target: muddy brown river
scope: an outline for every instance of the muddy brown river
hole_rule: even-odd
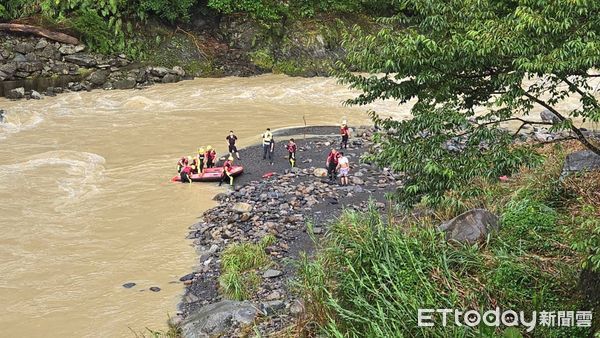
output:
[[[263,129],[304,125],[303,116],[309,125],[338,124],[346,117],[351,125],[367,123],[366,109],[375,109],[403,117],[403,111],[392,102],[369,107],[347,108],[339,104],[353,94],[333,79],[318,78],[306,79],[267,75],[249,78],[200,79],[130,91],[99,91],[66,94],[37,101],[10,101],[0,98],[0,108],[7,110],[7,123],[0,125],[0,264],[0,335],[5,337],[131,337],[147,328],[164,329],[168,314],[174,314],[183,288],[177,279],[193,269],[196,257],[190,241],[185,239],[187,229],[203,211],[213,205],[211,198],[220,190],[213,184],[180,185],[168,182],[174,173],[178,156],[192,153],[201,145],[214,145],[220,153],[227,150],[224,138],[231,128],[238,134],[241,146],[257,142]],[[126,282],[137,283],[131,290],[121,287]],[[161,287],[161,292],[148,291],[153,286]]]
[[[309,125],[338,124],[346,118],[351,126],[368,123],[366,109],[373,109],[398,118],[407,117],[408,107],[398,107],[393,101],[357,108],[342,107],[341,102],[354,94],[333,79],[317,78],[306,79],[272,75],[247,78],[199,79],[166,85],[158,85],[142,90],[70,93],[37,101],[10,101],[0,98],[0,108],[7,110],[7,123],[0,124],[0,309],[0,337],[133,337],[148,328],[165,329],[168,314],[174,314],[183,288],[177,279],[193,269],[196,257],[190,241],[184,239],[188,228],[204,210],[214,205],[211,198],[220,191],[214,184],[181,185],[168,182],[175,172],[177,156],[192,154],[200,145],[214,145],[221,154],[227,150],[224,138],[231,128],[237,133],[241,146],[258,142],[260,133],[267,127],[275,128],[304,125],[304,119]],[[131,290],[121,287],[126,282],[137,283]],[[579,102],[571,101],[564,108],[575,108]],[[153,286],[161,288],[160,292],[148,291]]]

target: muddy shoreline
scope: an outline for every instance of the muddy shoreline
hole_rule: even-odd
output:
[[[315,169],[325,167],[325,159],[331,147],[339,148],[338,127],[319,126],[315,127],[282,129],[274,132],[276,147],[273,165],[262,159],[262,146],[254,145],[240,150],[241,162],[246,172],[235,181],[235,190],[231,189],[216,196],[219,205],[204,212],[199,222],[191,226],[187,238],[192,240],[199,257],[197,269],[179,280],[185,284],[185,292],[178,307],[179,313],[172,321],[182,326],[184,337],[196,337],[201,332],[209,335],[238,336],[246,323],[235,319],[235,308],[253,307],[252,323],[258,331],[266,335],[280,330],[290,325],[303,311],[302,300],[295,295],[289,286],[294,277],[294,268],[289,264],[304,252],[310,255],[315,245],[311,236],[317,240],[326,233],[327,224],[334,219],[345,209],[366,210],[370,198],[384,213],[385,205],[385,194],[401,184],[399,179],[387,171],[358,161],[369,148],[372,130],[365,127],[354,129],[348,150],[344,150],[351,163],[351,181],[349,186],[342,187],[335,183],[330,183],[326,177],[314,176]],[[218,279],[221,271],[220,256],[225,248],[234,243],[256,243],[269,234],[275,236],[276,241],[265,249],[274,264],[255,273],[261,277],[260,286],[248,298],[249,303],[226,301],[220,290]],[[287,159],[287,152],[284,147],[291,135],[295,137],[298,148],[298,169],[291,171]],[[225,304],[230,307],[229,313],[218,313],[220,325],[209,323],[214,313],[212,307]],[[251,209],[243,212],[234,209],[239,205],[246,205]],[[263,175],[270,172],[274,173],[272,177],[265,179]],[[230,319],[223,321],[224,316]]]

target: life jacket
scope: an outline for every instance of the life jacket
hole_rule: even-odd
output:
[[[349,134],[349,130],[347,126],[343,127],[341,127],[340,131],[342,136],[347,136]]]
[[[333,164],[337,165],[338,163],[338,158],[340,157],[339,153],[332,154],[334,153],[330,152],[327,159],[327,163],[330,165]]]
[[[233,165],[232,161],[228,160],[226,160],[223,165],[224,170],[229,173],[229,171],[230,173],[233,167]]]
[[[270,145],[273,138],[273,136],[271,132],[269,130],[262,135],[263,141],[263,145]]]

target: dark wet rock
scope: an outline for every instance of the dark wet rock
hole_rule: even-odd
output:
[[[153,292],[157,292],[161,291],[161,288],[154,286],[152,287],[150,287],[149,290]]]
[[[446,233],[446,239],[449,241],[454,241],[462,243],[472,244],[486,239],[488,235],[497,230],[499,227],[498,217],[487,210],[483,209],[472,209],[448,221],[441,224],[438,229]]]
[[[549,110],[546,109],[541,112],[540,113],[540,118],[541,118],[543,122],[556,123],[560,122],[560,119],[553,113]]]
[[[183,282],[188,280],[192,280],[194,278],[195,274],[196,273],[190,273],[186,275],[179,278],[179,281]]]
[[[43,69],[43,64],[40,62],[18,62],[17,65],[17,70],[22,71],[27,73],[31,73],[37,71],[39,71]]]
[[[73,55],[68,55],[64,57],[64,60],[80,66],[87,67],[92,67],[96,65],[97,64],[97,60],[93,56],[86,54],[71,54]]]
[[[180,81],[180,77],[176,75],[172,74],[168,74],[164,76],[161,81],[163,83],[174,83]]]
[[[135,79],[121,79],[123,80],[118,80],[113,83],[114,90],[115,89],[122,89],[120,90],[127,89],[131,89],[135,87],[136,83]]]
[[[96,86],[100,86],[104,84],[107,80],[110,74],[110,70],[102,70],[102,69],[94,72],[89,76],[87,80],[91,82],[92,84]]]
[[[252,323],[258,314],[256,307],[250,302],[242,302],[227,300],[219,302],[202,307],[197,311],[189,315],[181,324],[181,333],[183,338],[196,338],[214,336],[218,336],[226,332],[230,328],[235,325],[247,325]]]
[[[589,150],[583,150],[585,151],[580,151],[570,154],[566,157],[562,172],[562,176],[577,172],[585,171],[589,171],[600,170],[600,156]]]
[[[129,282],[122,285],[125,288],[130,289],[128,288],[132,288],[137,285],[135,284],[137,283],[132,282]]]
[[[20,99],[25,97],[25,89],[22,87],[18,87],[20,88],[10,89],[6,95],[6,97],[9,99]]]

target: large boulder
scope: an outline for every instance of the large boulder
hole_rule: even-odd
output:
[[[108,70],[99,70],[94,72],[88,77],[88,81],[94,85],[96,86],[100,86],[104,84],[107,80],[109,75],[110,75],[110,71]]]
[[[161,77],[161,78],[168,74],[169,74],[169,69],[168,69],[164,67],[154,67],[150,69],[150,71],[151,75],[159,77]]]
[[[553,113],[549,110],[546,109],[541,112],[540,113],[540,118],[541,118],[543,122],[556,123],[560,122],[560,119]]]
[[[7,78],[8,78],[12,77],[17,70],[17,66],[16,63],[12,62],[11,62],[1,65],[0,66],[0,71],[6,74]]]
[[[482,241],[493,231],[497,230],[499,227],[498,217],[487,210],[483,209],[472,209],[456,217],[451,220],[441,224],[438,229],[446,233],[446,240],[462,243],[471,244]]]
[[[248,325],[252,323],[258,314],[257,308],[251,303],[246,301],[242,302],[225,300],[217,303],[206,305],[190,315],[181,323],[181,335],[185,338],[202,338],[207,337],[220,336],[233,326],[244,325]]]
[[[580,151],[570,154],[566,157],[562,172],[562,177],[571,173],[585,171],[600,170],[600,156],[589,150]]]
[[[20,99],[25,97],[25,90],[23,87],[19,87],[19,88],[12,89],[10,90],[6,93],[6,97],[9,99]]]
[[[234,204],[232,208],[235,212],[242,213],[248,213],[252,211],[253,207],[252,205],[247,203],[242,202],[238,202]]]
[[[122,79],[114,82],[113,87],[116,89],[130,89],[134,88],[136,84],[136,80],[134,79],[126,78],[128,79]]]

